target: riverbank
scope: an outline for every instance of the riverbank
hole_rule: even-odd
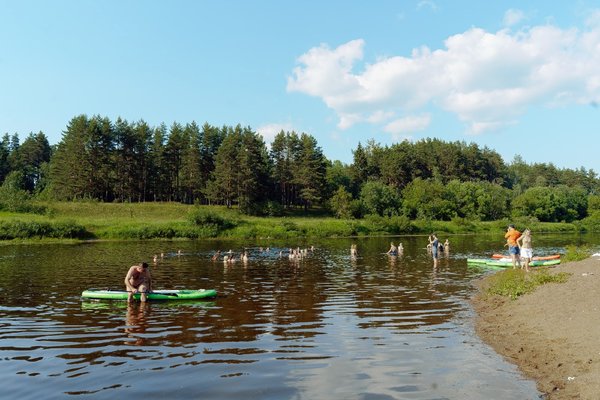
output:
[[[47,239],[115,240],[178,239],[206,239],[210,238],[235,239],[275,239],[360,237],[440,233],[447,234],[502,234],[510,222],[520,227],[528,227],[537,233],[575,233],[587,231],[580,223],[555,223],[539,222],[530,218],[519,218],[514,220],[474,221],[458,218],[448,221],[411,220],[405,216],[382,217],[370,216],[360,219],[339,219],[331,217],[325,209],[304,210],[291,208],[278,216],[250,216],[242,214],[237,209],[218,206],[199,206],[176,203],[110,203],[88,202],[38,202],[31,208],[36,213],[12,213],[0,211],[0,240]]]
[[[472,300],[477,313],[476,328],[478,335],[498,353],[519,367],[526,376],[535,380],[539,390],[546,394],[550,400],[576,399],[598,399],[600,395],[600,322],[600,257],[593,257],[585,260],[563,264],[551,269],[551,273],[567,272],[572,274],[565,283],[543,285],[534,292],[520,297],[516,300],[484,294],[488,277],[479,282],[479,292]]]

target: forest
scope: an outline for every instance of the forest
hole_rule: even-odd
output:
[[[15,212],[35,212],[35,200],[81,201],[88,200],[108,203],[175,202],[186,204],[223,205],[247,215],[276,216],[320,210],[323,214],[344,219],[359,219],[369,216],[389,217],[402,216],[411,219],[450,221],[456,219],[491,221],[525,216],[541,222],[571,222],[583,219],[600,211],[600,182],[594,170],[558,168],[551,163],[528,163],[519,156],[507,163],[495,150],[472,143],[427,139],[414,142],[405,141],[384,147],[372,140],[353,149],[353,161],[349,164],[327,159],[315,138],[306,133],[280,131],[269,147],[260,135],[250,127],[199,125],[194,122],[151,127],[145,121],[129,122],[120,118],[113,122],[108,117],[79,115],[68,121],[59,144],[50,145],[44,132],[31,133],[21,141],[18,133],[4,134],[0,142],[0,209]]]

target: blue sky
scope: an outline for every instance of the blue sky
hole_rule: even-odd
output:
[[[551,162],[562,168],[585,168],[600,172],[595,140],[600,126],[600,1],[549,2],[545,1],[352,1],[224,0],[220,1],[0,0],[0,133],[18,133],[23,140],[29,132],[44,131],[52,144],[59,142],[70,118],[82,114],[121,117],[131,121],[146,120],[150,125],[195,122],[219,126],[242,124],[262,133],[267,142],[281,129],[315,135],[328,158],[350,163],[357,144],[372,139],[383,145],[426,138],[472,142],[494,149],[509,163],[518,154],[527,162]]]

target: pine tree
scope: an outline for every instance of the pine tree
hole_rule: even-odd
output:
[[[212,183],[207,186],[207,196],[212,199],[216,200],[230,208],[237,199],[238,191],[238,167],[236,164],[241,141],[241,128],[238,124],[235,129],[229,129],[220,146],[215,159],[215,168],[212,174]]]
[[[201,163],[200,170],[201,178],[200,176],[201,183],[200,192],[206,199],[206,193],[211,192],[207,188],[208,183],[211,179],[212,174],[215,169],[216,160],[216,156],[227,132],[227,127],[224,126],[222,129],[217,128],[205,123],[202,127],[201,133],[202,141],[200,148],[200,153]]]
[[[140,177],[136,175],[135,162],[135,139],[133,130],[131,125],[125,120],[118,118],[114,125],[115,146],[114,159],[115,170],[114,189],[117,199],[122,202],[126,200],[130,202],[138,198],[137,193],[137,180]]]
[[[293,171],[300,153],[300,140],[298,136],[295,132],[286,132],[282,131],[275,136],[271,145],[270,158],[273,165],[273,178],[275,186],[275,191],[279,200],[284,207],[288,207],[294,204],[296,192],[296,186],[294,182],[294,175]]]
[[[267,189],[269,181],[269,162],[266,147],[261,136],[247,127],[242,131],[239,149],[237,156],[237,185],[238,191],[237,200],[241,211],[248,214],[253,214],[260,213],[261,202],[267,200]]]
[[[169,200],[169,195],[168,172],[167,163],[165,155],[165,143],[167,135],[167,128],[165,124],[162,124],[158,127],[153,129],[151,133],[151,138],[148,144],[147,168],[147,174],[146,178],[147,184],[147,199],[151,201],[165,201]]]
[[[326,167],[326,160],[315,138],[307,134],[303,133],[300,138],[301,147],[300,152],[294,172],[294,181],[299,185],[299,195],[305,210],[322,200],[322,196],[326,183],[325,179]]]
[[[181,125],[176,122],[172,124],[169,132],[169,136],[166,144],[164,154],[167,171],[167,177],[169,189],[169,200],[174,201],[182,201],[181,173],[183,154],[188,145],[188,141]]]
[[[81,115],[71,119],[63,133],[62,139],[57,146],[56,151],[51,161],[50,173],[54,195],[59,199],[71,200],[81,198],[90,197],[90,182],[92,182],[91,164],[88,161],[88,156],[86,151],[87,135],[89,120],[86,115]]]
[[[184,129],[184,133],[188,146],[184,149],[182,157],[181,176],[181,182],[183,198],[183,202],[191,204],[196,200],[200,198],[202,186],[203,186],[201,170],[201,154],[202,134],[196,123],[192,122],[191,124],[187,124]]]
[[[22,171],[24,183],[23,189],[31,193],[44,189],[38,186],[41,180],[42,174],[42,169],[45,163],[49,163],[51,156],[51,149],[48,141],[45,135],[41,132],[35,134],[31,133],[15,151],[16,158],[16,162],[14,170],[18,170]]]
[[[89,184],[87,189],[90,198],[106,201],[112,201],[114,198],[114,181],[115,177],[114,172],[114,133],[112,124],[107,117],[94,116],[89,121],[86,132],[85,153],[86,161],[89,165],[90,177]]]
[[[137,181],[136,194],[138,197],[138,201],[146,201],[148,194],[149,179],[151,172],[151,161],[152,131],[150,127],[145,121],[141,120],[133,125],[134,146],[133,149],[133,160],[136,172],[135,176]]]
[[[5,134],[0,142],[0,186],[3,182],[10,171],[9,154],[10,156],[9,145],[10,140],[8,134]]]

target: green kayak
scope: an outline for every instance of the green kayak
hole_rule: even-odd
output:
[[[493,261],[492,259],[486,258],[475,259],[473,258],[468,258],[467,261],[468,264],[481,264],[485,265],[488,262]]]
[[[216,297],[217,291],[213,289],[199,289],[195,290],[155,290],[147,295],[148,300],[193,300]],[[91,289],[89,289],[82,292],[81,297],[87,299],[120,300],[127,300],[128,296],[128,292],[124,290]],[[133,297],[134,299],[139,300],[141,295],[137,292]]]
[[[490,258],[473,259],[469,258],[467,261],[468,265],[491,267],[497,268],[501,268],[512,267],[512,260],[508,259],[488,259]],[[547,266],[556,265],[560,264],[561,260],[559,259],[553,259],[551,260],[534,260],[529,263],[529,266],[535,267],[538,266]]]
[[[561,259],[557,259],[553,260],[534,260],[529,263],[529,266],[533,267],[540,266],[548,266],[557,265],[561,263]],[[489,261],[485,263],[486,266],[507,267],[512,267],[512,261],[498,260],[495,261]],[[519,266],[518,262],[516,266]]]

